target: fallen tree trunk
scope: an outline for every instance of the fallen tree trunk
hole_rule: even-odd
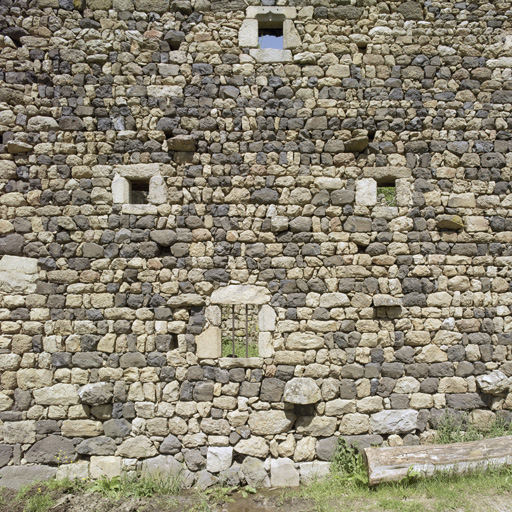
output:
[[[364,449],[364,456],[368,469],[369,485],[373,486],[383,482],[398,481],[406,477],[413,471],[421,476],[430,476],[439,471],[452,471],[458,473],[464,473],[471,469],[493,467],[512,464],[512,436],[497,438],[471,442],[437,445],[406,446],[394,447],[372,447]]]

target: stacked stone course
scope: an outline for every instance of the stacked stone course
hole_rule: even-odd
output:
[[[512,254],[512,2],[473,0],[468,2],[376,0],[262,2],[270,11],[286,7],[288,48],[278,53],[238,45],[249,8],[263,8],[254,1],[228,0],[40,0],[0,1],[0,258],[0,476],[43,475],[113,476],[125,469],[182,471],[185,485],[206,487],[218,480],[261,486],[295,485],[326,473],[339,436],[361,445],[426,443],[447,409],[482,427],[495,419],[512,420],[512,293],[510,285]],[[221,305],[236,302],[259,306],[259,358],[228,358],[219,353]],[[148,181],[148,204],[130,204],[130,185]],[[392,205],[377,192],[380,186],[395,186],[397,199]]]

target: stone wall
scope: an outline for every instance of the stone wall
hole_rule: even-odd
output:
[[[218,478],[260,486],[298,484],[326,471],[339,435],[363,444],[427,443],[446,409],[465,414],[477,425],[511,418],[512,335],[511,290],[512,2],[390,1],[284,1],[286,48],[278,53],[254,48],[254,26],[264,9],[254,2],[193,0],[40,0],[36,2],[2,0],[0,7],[0,128],[3,136],[0,158],[0,476],[31,474],[27,465],[40,464],[46,474],[60,473],[95,477],[137,467],[183,469],[185,485],[209,486]],[[221,357],[221,305],[234,301],[260,306],[259,358]],[[134,204],[130,190],[136,183],[147,186],[147,204]]]

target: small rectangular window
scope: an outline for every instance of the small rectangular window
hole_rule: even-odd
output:
[[[241,304],[243,305],[222,305],[222,357],[259,357],[258,342],[258,317],[259,309],[257,305]]]
[[[259,25],[258,36],[259,45],[260,49],[274,49],[283,50],[284,46],[284,37],[282,24],[280,27],[274,27],[266,28]]]
[[[397,206],[396,197],[396,184],[393,182],[389,182],[385,183],[379,183],[377,189],[377,201],[380,205],[385,206]]]
[[[148,204],[149,186],[149,180],[145,181],[129,181],[130,185],[130,204]]]

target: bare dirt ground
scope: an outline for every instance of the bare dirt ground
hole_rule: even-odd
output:
[[[467,489],[462,491],[454,489],[455,494],[434,493],[415,491],[404,493],[398,489],[394,492],[366,491],[357,496],[349,491],[346,495],[342,487],[334,498],[332,494],[325,496],[305,496],[292,489],[280,489],[266,490],[244,497],[238,492],[220,497],[190,491],[177,496],[160,496],[140,498],[122,498],[118,500],[106,497],[98,493],[84,492],[73,494],[66,494],[59,490],[52,491],[51,504],[46,508],[35,508],[27,507],[27,502],[19,499],[15,490],[0,489],[0,512],[7,512],[352,512],[442,512],[446,511],[459,512],[512,512],[512,485],[508,488],[481,487],[468,481]],[[33,493],[37,493],[37,487],[33,487]]]

